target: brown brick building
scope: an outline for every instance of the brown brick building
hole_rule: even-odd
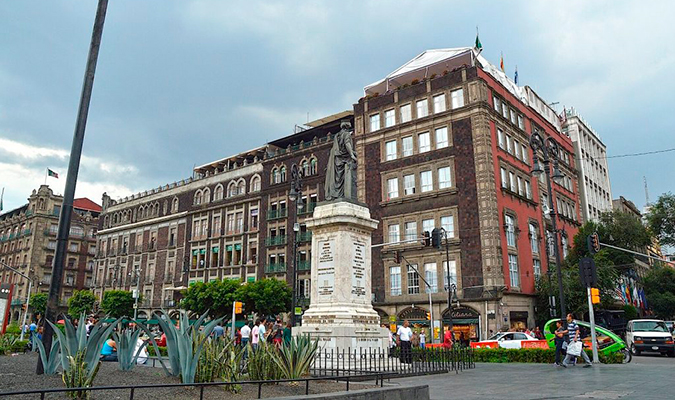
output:
[[[0,215],[0,262],[5,263],[27,275],[33,280],[32,294],[49,291],[51,280],[60,212],[64,197],[55,194],[47,185],[41,185],[39,189],[31,194],[27,204]],[[88,198],[75,199],[64,269],[60,306],[65,309],[67,302],[75,290],[87,289],[93,287],[93,260],[96,253],[96,231],[98,227],[98,218],[101,208]],[[19,322],[21,306],[26,303],[28,291],[28,281],[13,272],[0,266],[0,282],[16,284],[12,301],[11,322]]]
[[[373,289],[376,308],[384,319],[406,319],[427,326],[426,314],[429,308],[426,280],[431,287],[435,318],[447,325],[450,318],[445,287],[448,260],[451,282],[456,284],[459,307],[454,303],[452,314],[455,329],[472,338],[484,337],[491,330],[534,326],[534,286],[536,277],[547,271],[552,249],[549,215],[544,218],[542,204],[548,204],[545,180],[531,177],[532,153],[527,140],[535,130],[545,137],[553,137],[560,145],[560,168],[565,177],[560,185],[553,184],[559,230],[564,232],[562,253],[566,253],[569,240],[578,229],[577,186],[572,143],[561,131],[557,115],[528,87],[519,87],[470,48],[426,51],[382,80],[365,88],[366,96],[354,105],[355,133],[359,158],[359,199],[369,206],[373,218],[380,220],[380,225],[374,233],[373,244],[391,243],[373,250]],[[449,234],[449,256],[442,250],[425,247],[420,243],[395,243],[407,239],[414,239],[435,227],[444,227]],[[398,250],[418,270],[394,263],[394,250]]]

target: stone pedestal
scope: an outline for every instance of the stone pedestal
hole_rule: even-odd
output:
[[[321,204],[316,207],[312,218],[305,222],[312,233],[311,286],[310,307],[303,316],[303,326],[293,328],[293,335],[307,334],[320,340],[320,346],[326,348],[353,349],[386,349],[388,345],[388,329],[379,327],[379,316],[372,306],[371,299],[371,234],[378,224],[376,220],[370,218],[370,213],[367,207],[347,201],[337,201]]]

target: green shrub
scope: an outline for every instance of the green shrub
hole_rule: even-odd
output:
[[[514,362],[521,363],[545,363],[552,364],[555,360],[555,349],[501,349],[475,349],[473,352],[475,362],[504,363]],[[623,357],[623,353],[618,352],[607,355],[599,354],[600,363],[611,364],[622,363]],[[593,353],[589,350],[585,350],[591,359]]]
[[[5,335],[6,334],[20,335],[21,331],[21,330],[18,324],[14,323],[11,324],[6,327]]]
[[[247,347],[248,357],[248,369],[249,379],[254,380],[274,380],[281,379],[281,370],[274,360],[275,358],[276,347],[261,341],[254,352],[250,343]]]
[[[159,356],[166,357],[168,356],[167,347],[163,346],[158,346],[159,353],[158,355],[154,348],[149,348],[148,351],[149,355],[152,356],[157,357]]]

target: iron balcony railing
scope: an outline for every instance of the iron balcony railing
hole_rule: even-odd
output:
[[[272,210],[268,210],[267,215],[267,220],[271,220],[276,219],[283,218],[287,217],[287,208],[283,207],[285,208],[274,209]]]
[[[312,237],[312,233],[310,232],[301,232],[299,233],[298,234],[298,242],[311,242]]]
[[[266,238],[266,246],[274,246],[285,245],[287,241],[287,236],[285,235],[276,235],[278,236],[273,236]]]
[[[305,203],[301,210],[299,210],[299,214],[303,215],[304,214],[309,214],[313,213],[313,212],[316,207],[317,202],[310,202],[306,204]]]
[[[275,273],[286,272],[286,263],[270,263],[265,266],[265,273]]]

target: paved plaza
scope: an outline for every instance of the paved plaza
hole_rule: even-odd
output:
[[[613,365],[598,365],[588,369],[578,366],[565,369],[551,365],[537,364],[510,364],[478,363],[476,369],[462,371],[458,374],[446,374],[396,379],[390,384],[429,384],[431,399],[460,399],[464,400],[479,399],[517,399],[522,400],[545,399],[637,399],[645,400],[675,398],[675,359],[652,355],[633,357],[631,364]]]

